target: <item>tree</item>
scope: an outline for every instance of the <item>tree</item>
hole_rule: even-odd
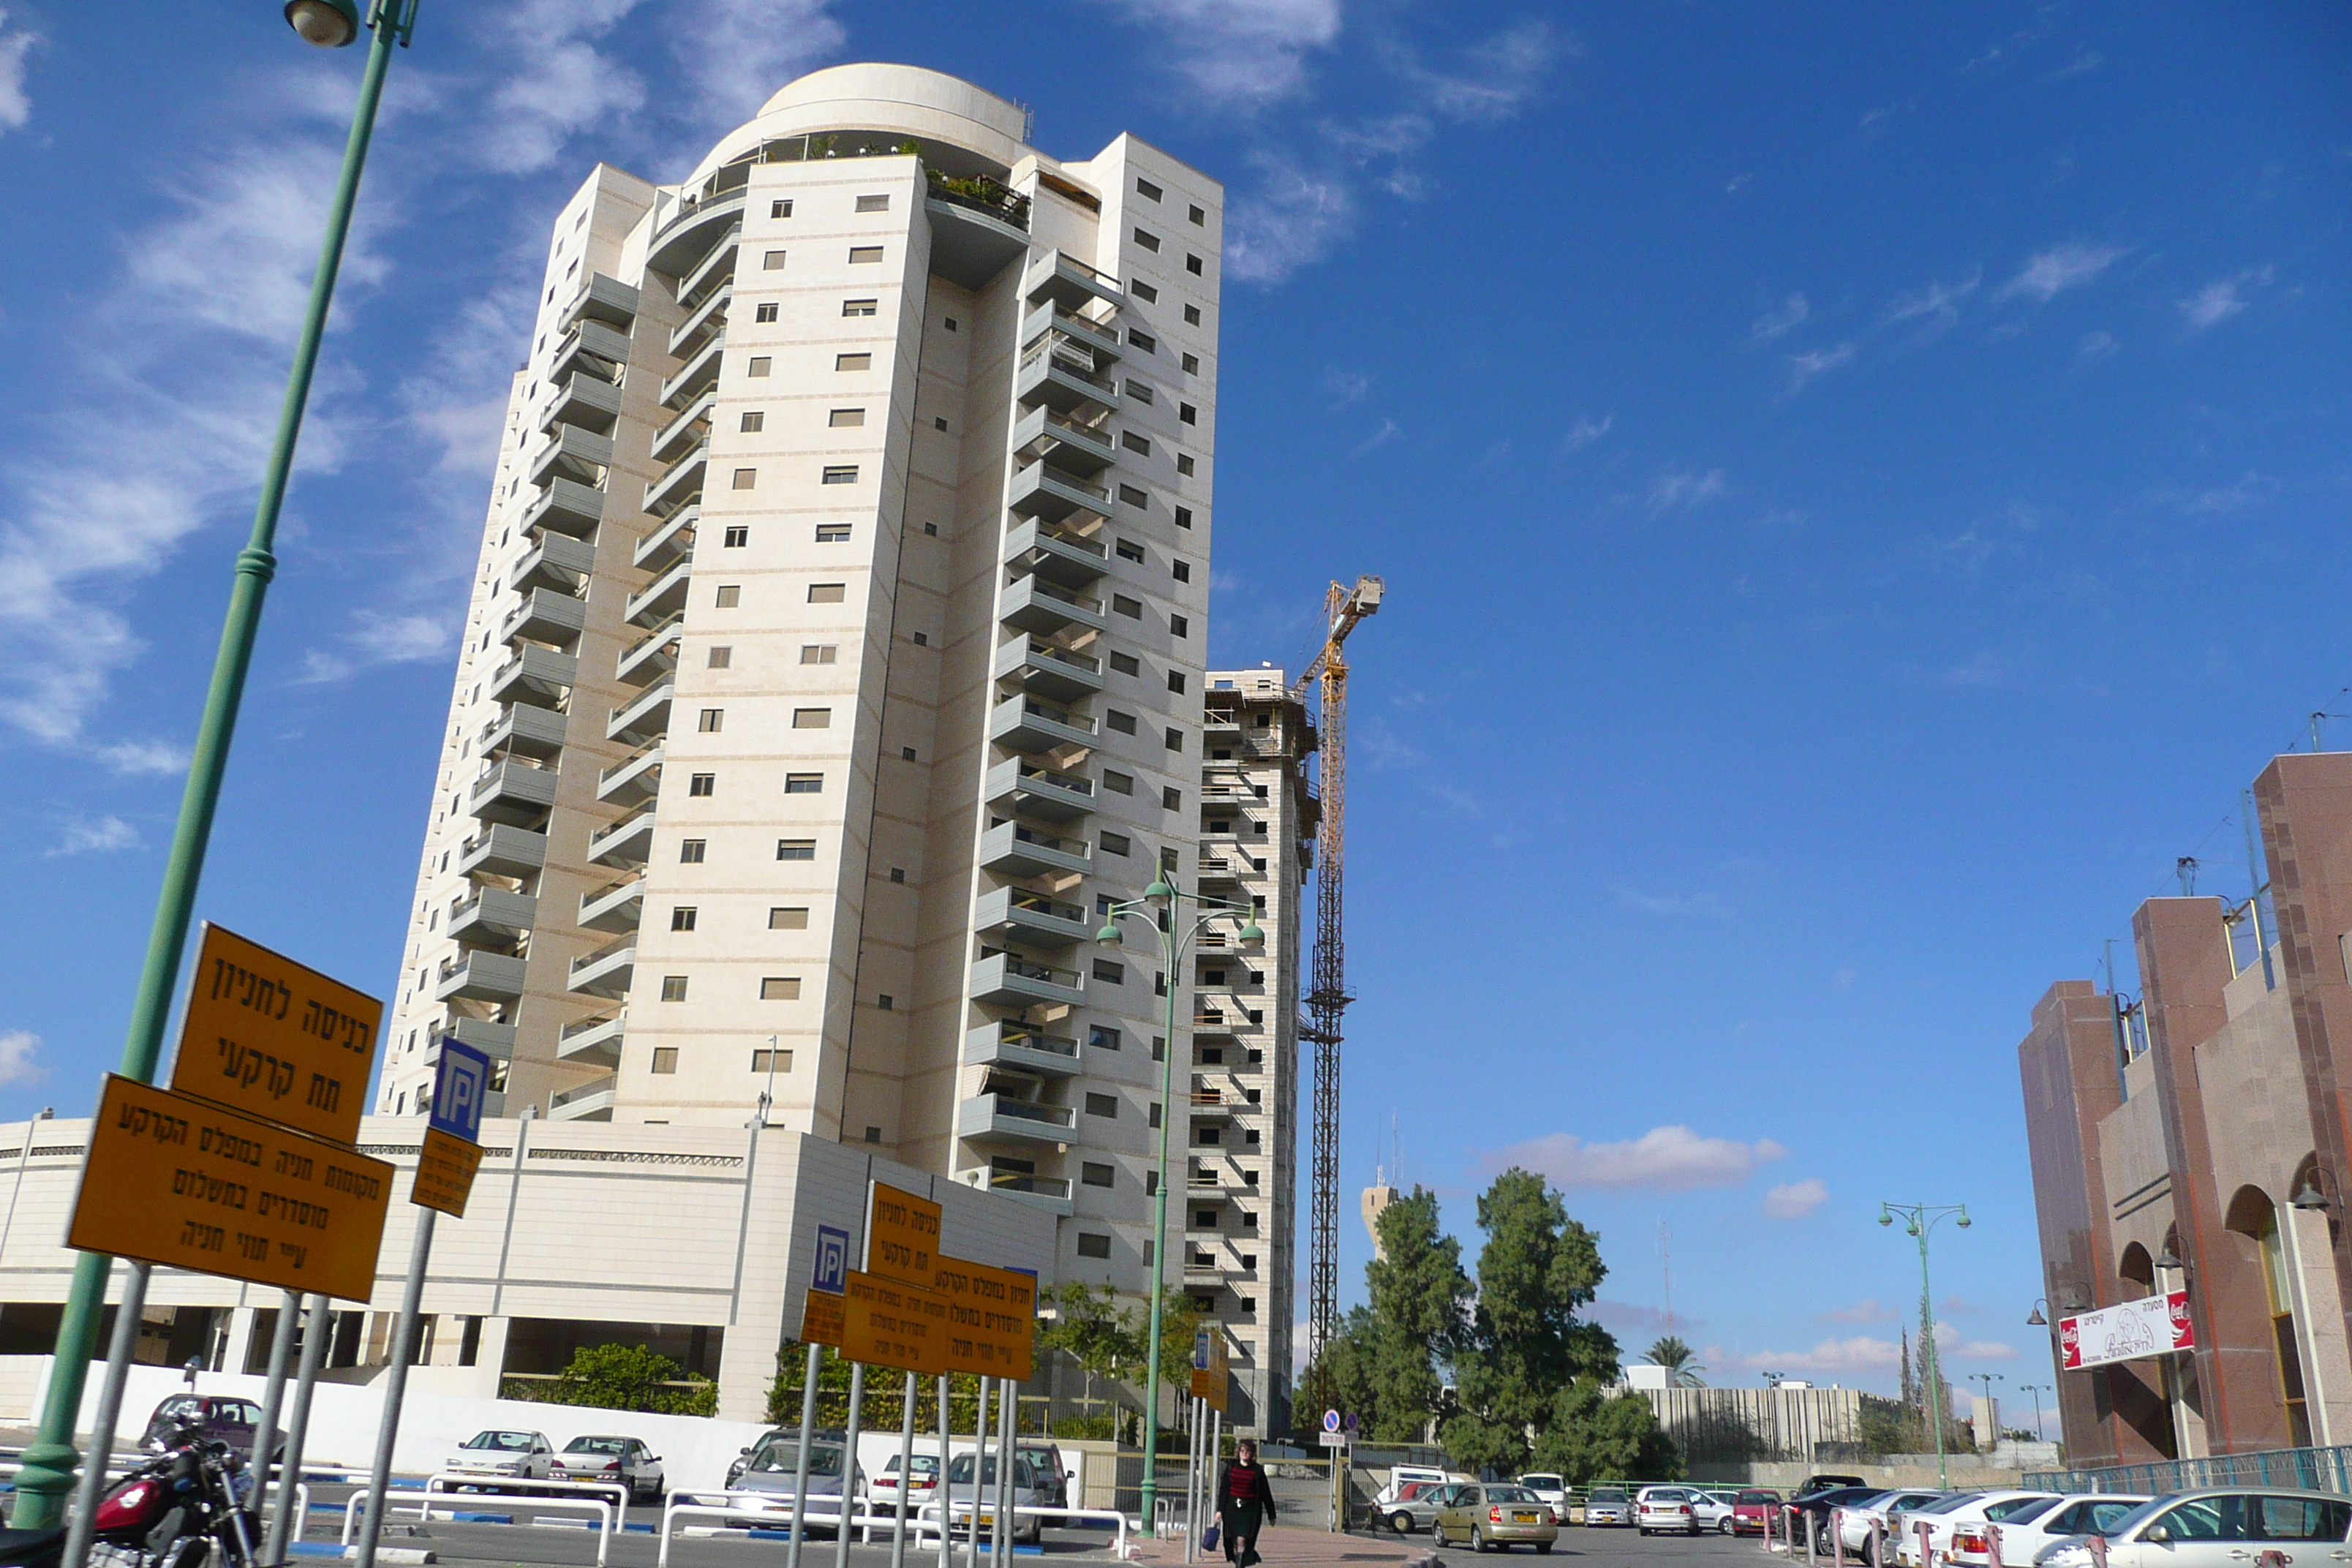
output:
[[[1570,1486],[1583,1486],[1597,1480],[1669,1480],[1681,1478],[1683,1467],[1678,1450],[1658,1425],[1649,1400],[1638,1394],[1618,1392],[1590,1375],[1579,1377],[1554,1395],[1547,1419],[1532,1447],[1538,1467],[1560,1473]]]
[[[1675,1335],[1666,1335],[1654,1342],[1646,1353],[1646,1361],[1668,1370],[1670,1386],[1693,1387],[1703,1386],[1703,1379],[1699,1376],[1706,1369],[1695,1362],[1695,1353],[1689,1345]]]
[[[1472,1285],[1461,1264],[1460,1242],[1442,1234],[1436,1195],[1417,1185],[1410,1196],[1400,1198],[1382,1211],[1377,1222],[1381,1253],[1366,1268],[1370,1305],[1366,1324],[1366,1406],[1357,1412],[1372,1438],[1384,1443],[1421,1442],[1437,1411],[1441,1384],[1435,1364],[1452,1360],[1465,1342]]]
[[[689,1376],[679,1363],[640,1344],[610,1343],[580,1348],[553,1384],[536,1384],[526,1396],[546,1403],[639,1412],[709,1415],[716,1413],[716,1385],[709,1380]],[[692,1384],[690,1387],[669,1386],[682,1383]]]

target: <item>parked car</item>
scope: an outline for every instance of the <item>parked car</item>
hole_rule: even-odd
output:
[[[1695,1507],[1696,1490],[1683,1486],[1654,1485],[1642,1488],[1634,1500],[1633,1521],[1639,1533],[1644,1537],[1657,1531],[1696,1535],[1699,1531]]]
[[[1867,1484],[1863,1477],[1852,1475],[1832,1474],[1818,1474],[1808,1478],[1791,1495],[1799,1498],[1809,1493],[1840,1488],[1864,1488]]]
[[[1468,1483],[1451,1488],[1449,1505],[1438,1513],[1433,1526],[1433,1544],[1442,1547],[1451,1542],[1462,1542],[1479,1553],[1519,1544],[1532,1545],[1538,1554],[1549,1554],[1559,1532],[1548,1505],[1530,1489],[1511,1483]]]
[[[1905,1521],[1904,1537],[1897,1543],[1896,1561],[1931,1565],[1956,1563],[1961,1560],[1953,1555],[1964,1549],[1973,1550],[1978,1565],[1985,1561],[1986,1541],[1981,1528],[2056,1500],[2058,1493],[2002,1489],[1981,1492],[1960,1500],[1958,1507],[1913,1510],[1899,1516]],[[1920,1527],[1925,1526],[1927,1537],[1923,1556],[1919,1538]]]
[[[1944,1492],[1926,1502],[1908,1508],[1893,1510],[1888,1512],[1885,1536],[1891,1561],[1900,1563],[1906,1561],[1904,1552],[1915,1549],[1918,1524],[1924,1521],[1931,1521],[1938,1514],[1964,1507],[1982,1493],[1979,1491]]]
[[[1622,1527],[1633,1523],[1633,1504],[1628,1490],[1621,1486],[1597,1486],[1589,1490],[1586,1500],[1584,1522],[1589,1526]]]
[[[1454,1493],[1468,1483],[1416,1480],[1404,1483],[1400,1498],[1380,1506],[1379,1517],[1396,1533],[1406,1534],[1432,1528],[1438,1511],[1449,1505]]]
[[[1749,1488],[1737,1491],[1732,1513],[1726,1522],[1727,1532],[1736,1534],[1750,1532],[1764,1534],[1782,1506],[1782,1499],[1777,1491],[1768,1489]]]
[[[788,1514],[793,1507],[799,1459],[798,1434],[778,1431],[771,1433],[738,1461],[741,1468],[730,1480],[730,1490],[761,1495],[737,1500],[740,1506]],[[809,1450],[808,1502],[812,1509],[835,1512],[843,1489],[845,1447],[840,1437],[821,1439],[813,1435]],[[852,1475],[851,1497],[866,1493],[862,1469]]]
[[[1043,1492],[1047,1493],[1047,1500],[1035,1506],[1063,1508],[1070,1506],[1068,1488],[1076,1476],[1067,1466],[1058,1445],[1049,1441],[1026,1440],[1016,1443],[1016,1452],[1030,1462]]]
[[[1375,1508],[1402,1499],[1404,1487],[1414,1482],[1428,1484],[1444,1484],[1452,1479],[1444,1470],[1433,1467],[1401,1464],[1391,1468],[1389,1480],[1374,1500]]]
[[[976,1455],[969,1452],[951,1457],[948,1473],[948,1508],[955,1531],[971,1531],[974,1509],[971,1498]],[[1046,1480],[1024,1451],[1015,1450],[1011,1502],[1014,1510],[1059,1506],[1047,1500]],[[996,1513],[999,1455],[991,1453],[980,1467],[978,1527],[992,1540],[997,1529]],[[1042,1541],[1044,1520],[1033,1515],[1025,1518],[1015,1512],[1010,1530],[1012,1540],[1034,1545]]]
[[[1694,1489],[1693,1497],[1694,1510],[1700,1529],[1729,1533],[1728,1526],[1737,1495],[1737,1489]]]
[[[478,1432],[446,1459],[441,1468],[454,1475],[488,1480],[523,1482],[551,1479],[554,1449],[543,1432],[491,1429]]]
[[[1842,1505],[1843,1538],[1845,1552],[1866,1557],[1874,1524],[1884,1530],[1894,1513],[1936,1500],[1946,1494],[1930,1489],[1896,1489]]]
[[[1517,1477],[1514,1483],[1534,1492],[1550,1510],[1555,1523],[1565,1523],[1567,1520],[1568,1489],[1563,1477],[1556,1473],[1530,1472]]]
[[[633,1437],[611,1435],[587,1435],[574,1437],[551,1459],[551,1479],[558,1480],[610,1482],[626,1486],[631,1502],[662,1496],[666,1489],[660,1457],[652,1453],[645,1443]]]
[[[172,1445],[173,1435],[194,1426],[204,1438],[226,1444],[233,1452],[250,1458],[261,1417],[260,1407],[250,1400],[234,1396],[203,1395],[184,1393],[166,1397],[154,1408],[142,1436],[141,1446],[158,1452]],[[281,1457],[285,1445],[282,1432],[273,1448],[273,1458]]]
[[[908,1506],[910,1517],[936,1498],[940,1459],[936,1452],[926,1454],[919,1451],[912,1456]],[[894,1454],[887,1458],[883,1472],[870,1479],[869,1494],[877,1508],[886,1508],[895,1512],[898,1501],[899,1456]]]
[[[1884,1492],[1885,1489],[1864,1486],[1842,1486],[1822,1490],[1794,1494],[1786,1505],[1798,1510],[1799,1516],[1790,1522],[1795,1540],[1801,1542],[1807,1516],[1811,1519],[1816,1539],[1824,1544],[1828,1543],[1832,1514],[1835,1509],[1852,1507]]]
[[[2063,1495],[2047,1505],[2017,1513],[2000,1522],[2001,1563],[2007,1568],[2031,1568],[2042,1549],[2062,1539],[2104,1533],[2149,1499],[2147,1494],[2099,1494]]]
[[[2302,1549],[2315,1542],[2340,1546],[2352,1532],[2352,1498],[2283,1489],[2232,1488],[2199,1489],[2161,1496],[2140,1505],[2106,1531],[2106,1560],[2112,1568],[2244,1568],[2265,1552],[2278,1550],[2291,1559],[2317,1563],[2324,1554]],[[2037,1561],[2046,1568],[2089,1568],[2094,1560],[2087,1536],[2058,1541],[2042,1551]]]

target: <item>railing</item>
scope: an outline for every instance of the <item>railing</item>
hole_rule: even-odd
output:
[[[1008,904],[1012,907],[1065,921],[1083,922],[1087,917],[1082,906],[1059,902],[1046,896],[1025,889],[1009,889]]]
[[[1047,411],[1044,423],[1045,428],[1068,437],[1094,443],[1107,448],[1113,445],[1108,432]]]
[[[1038,1032],[1014,1027],[1008,1027],[999,1032],[999,1043],[1030,1050],[1075,1058],[1077,1054],[1077,1043],[1075,1038],[1048,1036]]]
[[[1026,232],[1029,228],[1031,199],[987,178],[965,179],[947,175],[927,166],[925,171],[933,198],[975,210]]]
[[[560,1039],[567,1041],[594,1031],[603,1029],[618,1023],[625,1023],[626,1012],[625,1008],[613,1016],[586,1018],[563,1026],[560,1033]]]
[[[1093,781],[1047,769],[1024,765],[1018,772],[1017,778],[1024,782],[1033,780],[1076,793],[1092,795],[1094,792]]]
[[[1029,844],[1043,848],[1072,854],[1085,855],[1087,847],[1083,841],[1068,839],[1053,835],[1041,833],[1017,823],[1013,826],[1013,838],[1018,842]]]
[[[607,768],[601,770],[599,776],[599,786],[610,783],[624,773],[661,755],[667,740],[657,740]]]
[[[1024,716],[1038,718],[1077,731],[1091,734],[1097,731],[1097,725],[1095,720],[1039,702],[1032,699],[1022,698],[1020,710]]]
[[[2137,1465],[2024,1472],[2019,1483],[2024,1488],[2070,1492],[2114,1492],[2158,1495],[2200,1488],[2233,1486],[2284,1487],[2352,1495],[2352,1446],[2283,1449]]]
[[[1074,1112],[1072,1108],[1045,1105],[1014,1100],[1000,1094],[993,1097],[995,1111],[999,1114],[1053,1126],[1067,1128],[1074,1125]]]
[[[982,956],[1002,958],[1007,973],[1039,981],[1071,987],[1076,987],[1081,981],[1077,973],[1024,961],[1001,950],[984,949]]]
[[[611,1092],[616,1088],[617,1075],[609,1074],[603,1077],[589,1080],[572,1089],[556,1093],[551,1100],[551,1109],[556,1109],[604,1093]]]
[[[1103,612],[1102,601],[1083,596],[1034,578],[1027,579],[1034,595],[1058,601],[1097,616]]]
[[[618,940],[594,952],[573,960],[570,966],[570,974],[576,976],[606,961],[634,950],[637,941],[636,935],[633,934]]]
[[[1057,250],[1053,254],[1056,265],[1066,266],[1094,279],[1115,291],[1124,291],[1118,279],[1070,255]]]
[[[1042,1177],[1031,1173],[1001,1172],[992,1166],[989,1170],[988,1187],[999,1191],[1030,1193],[1065,1200],[1070,1197],[1071,1189],[1068,1178]]]
[[[1115,394],[1117,389],[1114,383],[1093,373],[1089,366],[1081,366],[1068,352],[1060,349],[1058,345],[1050,342],[1034,348],[1024,354],[1020,363],[1020,369],[1025,373],[1041,359],[1051,355],[1056,368],[1074,378],[1092,385],[1103,391]]]
[[[1098,500],[1108,500],[1109,493],[1107,488],[1090,483],[1056,472],[1048,467],[1039,477],[1039,482],[1050,482],[1060,488],[1083,493]],[[1103,553],[1102,546],[1095,542],[1080,541],[1069,541],[1084,544],[1097,553]]]

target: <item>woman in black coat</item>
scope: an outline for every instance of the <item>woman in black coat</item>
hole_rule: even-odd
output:
[[[1221,1468],[1215,1493],[1226,1560],[1240,1568],[1253,1568],[1261,1561],[1255,1546],[1261,1526],[1274,1520],[1275,1505],[1265,1470],[1257,1459],[1255,1441],[1244,1437],[1236,1446],[1236,1458]]]

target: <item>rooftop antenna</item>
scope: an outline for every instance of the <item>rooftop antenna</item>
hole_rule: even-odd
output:
[[[2193,897],[2198,863],[2194,857],[2181,856],[2176,861],[2176,875],[2179,879],[2182,897]]]
[[[2340,718],[2346,716],[2325,712],[2313,712],[2309,717],[2312,744],[2312,752],[2315,754],[2325,750],[2322,732],[2323,721]]]

